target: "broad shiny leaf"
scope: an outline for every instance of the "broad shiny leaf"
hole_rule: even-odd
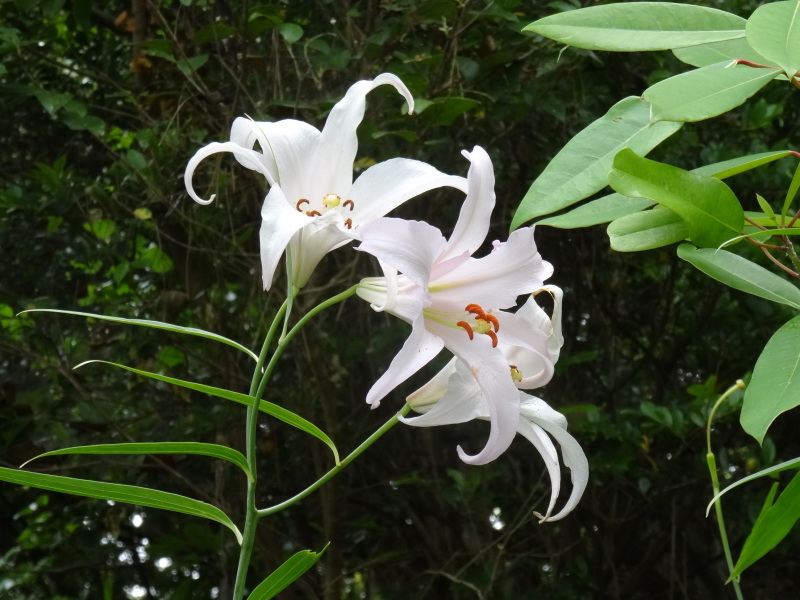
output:
[[[608,226],[607,231],[612,249],[622,252],[632,252],[646,250],[664,246],[684,240],[689,235],[689,228],[679,215],[664,206],[658,206],[653,209],[635,213],[617,219]]]
[[[586,49],[616,51],[640,51],[669,49],[743,37],[746,22],[741,17],[719,10],[697,6],[665,2],[631,2],[611,4],[567,11],[546,17],[526,26],[522,31],[531,31],[568,45]]]
[[[183,496],[143,487],[86,480],[17,470],[0,467],[0,480],[25,486],[72,494],[84,497],[117,501],[142,506],[163,509],[213,520],[228,527],[235,535],[240,545],[242,540],[241,533],[227,515],[215,506]]]
[[[740,420],[743,429],[761,443],[772,422],[782,413],[800,405],[800,316],[797,316],[782,326],[769,340],[757,361],[749,384],[745,391]]]
[[[746,38],[740,38],[674,49],[673,53],[681,61],[696,67],[704,67],[731,60],[743,59],[760,64],[768,64],[769,61],[758,53],[748,44]]]
[[[631,198],[618,193],[614,193],[592,201],[578,207],[564,214],[537,221],[536,225],[545,225],[553,227],[567,229],[585,227],[610,222],[630,214],[637,213],[655,204],[651,199]]]
[[[750,46],[774,64],[780,66],[789,77],[793,77],[800,68],[800,3],[796,0],[766,3],[755,10],[748,20],[746,26],[746,38]]]

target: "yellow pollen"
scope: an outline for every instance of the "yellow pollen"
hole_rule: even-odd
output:
[[[523,378],[522,373],[516,365],[509,365],[510,369],[510,373],[511,377],[514,382],[521,382]]]
[[[477,318],[475,323],[472,327],[473,331],[480,334],[487,334],[492,328],[491,323],[488,321],[481,318]]]
[[[324,195],[322,200],[325,207],[329,209],[339,206],[341,199],[339,195],[332,193]]]

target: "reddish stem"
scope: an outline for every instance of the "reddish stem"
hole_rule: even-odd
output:
[[[800,279],[800,274],[797,273],[779,262],[776,258],[772,256],[766,248],[762,248],[762,250],[767,257],[774,263],[783,270],[793,277]]]

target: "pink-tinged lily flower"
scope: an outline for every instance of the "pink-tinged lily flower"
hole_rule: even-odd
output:
[[[231,142],[214,142],[199,150],[187,165],[184,178],[186,187],[193,199],[202,204],[209,204],[215,196],[206,200],[197,195],[192,186],[192,176],[199,163],[210,155],[221,152],[231,152],[240,164],[263,174],[271,187],[261,211],[260,245],[264,288],[269,290],[279,259],[288,245],[292,282],[298,287],[305,285],[314,269],[326,253],[354,239],[354,232],[361,225],[386,214],[407,200],[431,189],[449,185],[466,192],[465,178],[444,174],[428,164],[415,160],[396,158],[371,166],[353,182],[353,165],[357,150],[356,129],[364,117],[366,95],[376,86],[391,84],[407,101],[410,114],[413,110],[413,98],[404,84],[393,74],[381,74],[373,80],[359,81],[350,87],[344,98],[333,107],[322,131],[300,121],[257,122],[238,117],[231,127]]]
[[[483,450],[472,456],[457,448],[461,459],[469,464],[484,464],[498,457],[511,443],[516,433],[520,407],[508,361],[499,345],[508,343],[535,351],[542,345],[542,332],[518,330],[512,323],[516,316],[501,310],[515,306],[518,296],[538,290],[552,273],[552,265],[542,260],[536,248],[531,227],[514,231],[505,244],[497,244],[491,253],[481,258],[472,257],[484,241],[495,201],[493,168],[488,155],[482,148],[476,146],[472,153],[462,153],[472,162],[468,175],[468,192],[453,233],[447,241],[437,228],[423,222],[384,218],[363,226],[358,234],[363,243],[357,249],[371,253],[380,260],[385,277],[363,279],[356,292],[376,310],[394,314],[412,325],[412,333],[386,371],[368,392],[367,401],[374,407],[391,391],[435,357],[444,346],[468,366],[486,400],[491,424],[489,439]]]
[[[586,488],[589,470],[587,458],[577,441],[567,431],[567,422],[565,417],[551,408],[543,400],[517,390],[513,400],[519,403],[520,411],[515,431],[528,439],[544,459],[551,481],[552,490],[549,504],[545,514],[534,513],[542,522],[560,520],[574,509]],[[490,412],[487,400],[469,369],[464,363],[454,357],[434,378],[407,398],[407,403],[422,416],[401,419],[404,423],[414,426],[426,427],[462,423],[477,419],[490,419]],[[539,331],[544,337],[537,351],[511,344],[499,344],[509,363],[513,378],[518,388],[531,389],[543,386],[549,379],[563,343],[560,326],[562,291],[554,285],[542,288],[551,293],[555,299],[552,321],[532,298],[516,312],[517,326]],[[571,470],[572,492],[565,506],[556,514],[552,515],[561,488],[561,474],[558,453],[550,437],[560,444],[565,465]]]

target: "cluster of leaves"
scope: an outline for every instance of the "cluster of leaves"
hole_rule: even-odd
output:
[[[388,70],[400,76],[418,99],[419,116],[406,117],[376,90],[360,132],[363,166],[398,154],[423,159],[448,172],[464,173],[457,150],[479,144],[491,151],[498,174],[498,237],[503,237],[519,200],[557,149],[621,97],[636,94],[678,66],[669,55],[625,56],[568,51],[523,34],[522,27],[553,10],[514,0],[493,3],[401,0],[354,3],[325,0],[255,4],[231,0],[113,1],[17,0],[0,4],[0,79],[4,100],[0,137],[8,152],[0,198],[0,233],[5,255],[1,345],[0,460],[7,469],[54,448],[116,442],[153,443],[182,438],[242,448],[240,408],[175,384],[176,379],[246,391],[251,361],[240,353],[166,332],[58,315],[12,316],[23,309],[60,307],[206,329],[256,347],[277,307],[258,283],[257,230],[264,183],[244,175],[232,160],[198,174],[197,187],[218,195],[213,207],[197,207],[185,195],[181,178],[186,161],[201,144],[227,138],[231,120],[244,113],[262,121],[293,117],[318,123],[351,82]],[[723,382],[740,377],[786,312],[722,290],[662,250],[625,259],[609,253],[607,239],[594,230],[557,232],[538,228],[541,251],[557,267],[557,283],[567,289],[567,348],[545,399],[568,415],[592,462],[592,483],[580,511],[563,524],[535,527],[531,513],[549,494],[542,469],[522,442],[490,469],[464,468],[453,449],[471,435],[478,443],[486,431],[470,426],[435,432],[397,429],[364,460],[292,509],[274,517],[258,540],[251,580],[255,583],[302,548],[331,545],[320,562],[281,597],[405,598],[411,588],[422,598],[660,598],[675,593],[710,597],[719,593],[719,553],[697,494],[706,468],[696,457],[705,418]],[[3,484],[0,488],[1,593],[13,598],[228,597],[236,542],[222,526],[143,507],[82,500]],[[344,306],[335,322],[310,326],[309,341],[286,355],[287,368],[274,379],[274,400],[316,422],[344,449],[376,428],[376,417],[363,407],[363,393],[392,356],[403,330]],[[241,474],[202,457],[175,455],[129,458],[100,455],[93,461],[68,457],[41,459],[39,470],[169,491],[217,506],[239,523],[244,491]],[[751,154],[788,148],[781,124],[798,120],[777,84],[720,127],[683,128],[658,146],[661,160],[689,167],[728,160],[741,147]],[[259,433],[263,469],[269,476],[262,504],[289,497],[328,470],[331,452],[295,429],[271,419]],[[780,451],[753,452],[725,413],[718,417],[720,465],[731,475],[759,470],[793,454],[791,433],[779,420],[770,431]],[[305,309],[369,271],[367,263],[346,263],[334,253],[298,301]],[[458,200],[444,195],[406,209],[417,218],[443,222]],[[158,382],[99,366],[71,369],[88,358],[128,364],[171,379]],[[759,170],[748,183],[768,198],[784,185],[783,171]],[[773,578],[754,576],[742,584],[771,597],[789,593],[776,567]],[[761,498],[747,490],[727,504],[756,519]],[[732,2],[729,10],[749,15],[755,2]],[[730,534],[740,541],[750,528],[744,522]]]

